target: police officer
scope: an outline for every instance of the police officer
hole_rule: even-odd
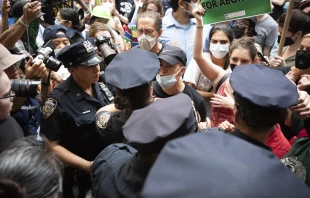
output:
[[[202,134],[196,134],[172,141],[162,150],[145,183],[141,198],[153,198],[158,197],[162,198],[175,197],[181,198],[190,197],[200,198],[207,197],[235,198],[242,197],[258,198],[263,197],[269,198],[278,197],[309,197],[310,191],[304,183],[290,172],[271,151],[264,143],[275,124],[286,117],[286,108],[297,104],[298,96],[296,87],[281,72],[259,65],[247,65],[240,67],[236,67],[230,76],[230,83],[234,91],[235,103],[236,129],[231,135],[227,135],[216,128],[210,128]]]
[[[112,102],[110,97],[106,94],[106,88],[103,84],[99,85],[97,81],[99,77],[99,64],[102,60],[97,54],[93,46],[87,39],[83,41],[66,47],[60,51],[57,57],[71,73],[71,76],[52,91],[48,96],[43,107],[43,118],[41,128],[41,134],[45,135],[50,141],[49,146],[63,162],[68,165],[65,170],[64,185],[64,197],[73,197],[73,194],[83,198],[86,192],[90,189],[91,183],[89,175],[90,169],[92,162],[100,151],[106,146],[106,143],[99,138],[94,124],[96,111],[100,108]]]
[[[152,95],[153,89],[151,83],[155,78],[160,68],[159,61],[156,55],[145,50],[136,48],[126,52],[118,54],[115,57],[106,69],[104,75],[106,83],[115,87],[115,93],[116,93],[114,101],[115,104],[103,107],[96,113],[96,126],[100,135],[108,144],[115,143],[119,143],[123,141],[122,127],[125,123],[133,111],[137,109],[140,109],[146,106],[153,100]]]
[[[112,144],[101,152],[94,161],[92,168],[92,183],[93,181],[92,191],[95,197],[121,197],[132,198],[139,197],[145,179],[157,156],[165,144],[172,139],[190,134],[198,131],[198,124],[195,113],[196,113],[191,100],[187,94],[179,94],[168,98],[157,100],[146,107],[133,112],[123,127],[123,132],[126,139],[132,146],[124,144]]]

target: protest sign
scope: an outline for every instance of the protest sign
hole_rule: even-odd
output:
[[[206,13],[203,17],[203,23],[205,24],[209,24],[233,20],[241,18],[245,18],[262,14],[269,13],[272,11],[271,7],[270,0],[202,0],[201,3],[202,7],[205,9]]]

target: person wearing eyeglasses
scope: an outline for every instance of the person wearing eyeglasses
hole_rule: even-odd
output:
[[[19,124],[15,121],[15,119],[10,116],[10,112],[12,108],[13,104],[13,100],[15,96],[15,94],[11,89],[11,85],[8,77],[4,71],[0,70],[0,85],[1,83],[0,90],[0,153],[10,146],[11,143],[18,139],[22,138],[23,136],[23,131]]]
[[[41,111],[39,105],[39,101],[33,97],[26,96],[21,91],[23,87],[20,83],[14,83],[18,86],[15,88],[20,90],[17,94],[18,97],[14,98],[13,106],[11,109],[11,114],[13,118],[17,121],[22,128],[24,132],[25,136],[32,135],[37,135],[37,130],[39,129],[41,116]],[[23,73],[19,68],[20,62],[24,57],[24,55],[20,55],[12,54],[2,45],[0,45],[0,70],[3,70],[5,72],[9,79],[18,79],[25,80],[40,79],[46,72],[45,64],[40,60],[33,64],[32,63],[33,59],[31,56],[25,66],[24,77],[22,78],[20,74]],[[25,91],[28,93],[28,90]]]

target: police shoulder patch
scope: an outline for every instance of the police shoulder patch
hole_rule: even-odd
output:
[[[106,128],[111,115],[110,112],[105,112],[101,113],[101,114],[97,120],[97,126],[102,129],[105,129]]]
[[[43,111],[42,113],[44,118],[46,119],[53,113],[57,106],[57,101],[55,99],[51,98],[47,98],[43,107],[42,111]]]

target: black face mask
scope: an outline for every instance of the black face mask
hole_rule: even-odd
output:
[[[284,46],[288,46],[293,44],[296,42],[292,40],[292,36],[294,36],[294,34],[290,37],[286,37],[285,41]],[[282,36],[278,36],[278,43],[280,43],[281,37]]]
[[[245,35],[245,33],[244,33],[246,28],[244,27],[240,28],[239,26],[234,26],[236,27],[232,27],[233,34],[235,39],[238,39]]]
[[[233,72],[234,68],[238,65],[234,64],[230,64],[230,67]]]
[[[310,51],[302,50],[297,50],[295,60],[295,67],[302,70],[308,69],[310,66]]]

